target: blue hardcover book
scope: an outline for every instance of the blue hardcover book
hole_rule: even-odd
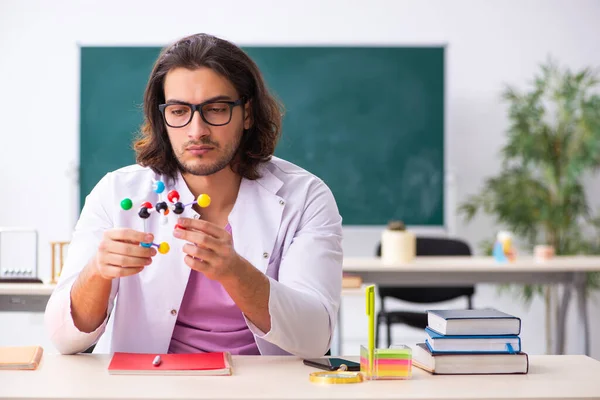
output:
[[[428,336],[426,343],[432,354],[455,353],[516,353],[521,352],[521,341],[519,336],[515,335],[442,335],[427,327],[425,330]]]
[[[492,308],[484,309],[461,309],[439,310],[428,310],[428,324],[429,328],[443,335],[519,335],[521,328],[521,319]]]

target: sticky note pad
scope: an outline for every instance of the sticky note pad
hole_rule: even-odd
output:
[[[410,379],[412,375],[412,349],[404,345],[400,345],[389,348],[378,348],[374,350],[373,357],[373,366],[371,370],[369,367],[369,354],[368,350],[365,346],[361,346],[361,354],[360,358],[361,370],[367,379],[375,380],[388,379]]]

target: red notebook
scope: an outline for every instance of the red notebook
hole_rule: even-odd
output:
[[[108,367],[109,374],[133,375],[231,375],[232,373],[230,353],[226,352],[183,354],[147,354],[115,352]],[[157,364],[157,356],[161,358]]]

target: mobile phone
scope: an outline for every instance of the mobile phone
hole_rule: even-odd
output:
[[[340,358],[324,358],[308,359],[304,359],[303,362],[306,365],[326,370],[333,371],[339,369],[342,364],[346,365],[348,371],[360,371],[360,363]]]

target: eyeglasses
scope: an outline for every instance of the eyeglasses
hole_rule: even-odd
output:
[[[245,104],[247,98],[243,97],[235,101],[210,101],[194,105],[192,104],[180,102],[174,103],[160,104],[159,109],[162,114],[166,124],[170,127],[175,128],[180,128],[188,125],[191,121],[195,112],[198,111],[203,121],[208,124],[214,126],[220,126],[227,125],[231,120],[234,106]]]

